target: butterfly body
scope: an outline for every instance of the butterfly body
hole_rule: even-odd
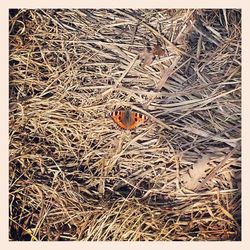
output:
[[[147,117],[144,115],[140,113],[131,111],[129,110],[122,110],[118,111],[115,111],[111,113],[111,116],[113,120],[120,128],[129,130],[134,129],[142,123],[146,121],[147,121]]]

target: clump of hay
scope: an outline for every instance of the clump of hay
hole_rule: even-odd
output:
[[[43,9],[31,10],[10,10],[10,24],[9,149],[9,168],[10,180],[9,203],[10,207],[9,236],[11,240],[159,240],[239,240],[241,236],[241,153],[240,145],[241,133],[241,14],[240,10],[132,9],[59,9],[49,10]],[[106,114],[121,108],[129,108],[147,115],[150,121],[131,131],[121,130]]]

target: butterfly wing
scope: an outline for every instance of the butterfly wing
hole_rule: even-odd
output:
[[[140,113],[136,112],[131,112],[131,114],[133,122],[128,128],[129,129],[134,129],[141,124],[147,121],[148,118],[144,115]]]
[[[114,111],[116,112],[112,112],[111,115],[112,118],[115,123],[120,127],[124,129],[127,129],[127,125],[125,123],[124,125],[123,118],[125,114],[125,112],[123,111]]]
[[[137,112],[130,112],[130,110],[128,114],[128,111],[116,111],[111,113],[111,116],[113,120],[119,127],[123,129],[127,129],[131,130],[134,129],[142,123],[146,121],[147,121],[148,118],[144,115]],[[131,117],[128,117],[129,116]]]

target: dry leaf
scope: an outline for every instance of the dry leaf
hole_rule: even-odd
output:
[[[145,48],[143,52],[140,53],[139,58],[141,59],[142,63],[142,67],[145,67],[147,64],[147,66],[150,65],[153,61],[155,56],[153,55],[155,54],[153,54],[151,49]]]
[[[160,44],[158,43],[152,48],[153,47],[148,47],[143,50],[139,55],[139,59],[140,58],[142,62],[142,66],[145,67],[147,64],[147,66],[151,64],[155,58],[155,56],[159,56],[159,57],[164,55],[165,53],[166,52],[162,49]]]
[[[188,172],[181,177],[182,182],[184,187],[191,190],[195,190],[196,188],[200,183],[199,181],[207,175],[207,171],[211,168],[208,164],[209,162],[209,156],[205,155],[200,159],[198,160]]]
[[[160,44],[156,44],[156,46],[155,44],[152,51],[153,55],[157,56],[155,55],[162,56],[165,54],[165,51],[162,49]]]

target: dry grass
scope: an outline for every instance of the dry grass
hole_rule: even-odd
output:
[[[159,240],[241,240],[241,18],[240,10],[162,10],[101,9],[95,10],[81,9],[27,10],[11,10],[10,19],[10,65],[9,162],[10,186],[9,201],[10,207],[9,236],[11,240],[124,240],[128,241]],[[124,106],[148,115],[151,121],[132,131],[120,130],[106,114]]]

